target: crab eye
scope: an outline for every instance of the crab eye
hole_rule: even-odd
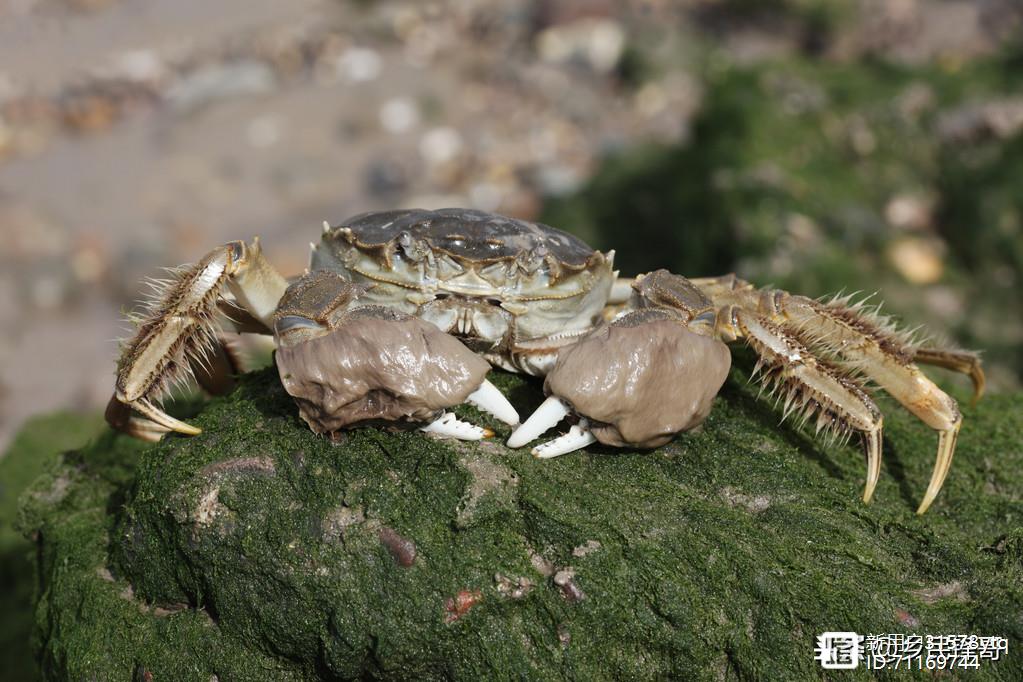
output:
[[[490,305],[498,307],[502,305],[502,301],[500,299],[493,297],[489,297],[484,300]]]
[[[450,293],[443,292],[439,292],[434,295],[435,300],[445,300],[449,298],[450,297]]]

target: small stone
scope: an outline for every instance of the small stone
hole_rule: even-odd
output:
[[[625,48],[625,31],[617,21],[609,18],[596,18],[589,17],[568,23],[553,26],[542,31],[537,38],[537,48],[540,58],[546,62],[560,64],[572,62],[585,64],[598,73],[608,73],[616,66]]]
[[[575,575],[575,571],[571,569],[563,569],[556,572],[553,578],[554,583],[559,586],[563,586],[569,583]]]
[[[71,269],[77,279],[84,283],[96,283],[108,268],[102,251],[93,247],[84,247],[75,251],[71,258]]]
[[[588,540],[583,544],[573,549],[572,554],[575,557],[583,557],[602,548],[601,542],[594,540]]]
[[[452,127],[438,127],[427,132],[420,140],[419,151],[423,159],[430,165],[438,165],[452,160],[461,152],[463,145],[461,135]]]
[[[531,551],[530,554],[530,561],[534,568],[542,575],[546,577],[554,576],[554,567],[552,563],[544,557],[535,552]]]
[[[374,196],[387,198],[397,196],[407,188],[409,181],[408,175],[402,165],[390,159],[378,159],[370,162],[365,171],[364,181],[367,190]]]
[[[378,536],[382,544],[386,547],[397,564],[404,568],[410,567],[415,563],[417,555],[417,550],[413,541],[400,535],[390,527],[384,526],[378,532]]]
[[[248,59],[202,67],[186,75],[168,89],[166,99],[175,107],[186,110],[198,108],[218,99],[263,93],[272,90],[276,84],[276,77],[269,66],[259,61]]]
[[[515,579],[510,578],[497,572],[494,577],[498,593],[512,599],[520,599],[530,592],[534,588],[534,583],[526,577],[519,577]]]
[[[906,237],[894,241],[888,248],[888,258],[897,271],[908,281],[915,284],[931,284],[940,280],[944,272],[944,264],[942,258],[944,254],[944,243],[935,239],[914,237]]]
[[[819,227],[813,219],[803,214],[797,213],[792,213],[787,216],[785,226],[788,233],[798,243],[804,247],[815,245],[821,241],[821,235]]]
[[[555,585],[559,587],[564,597],[570,602],[579,602],[587,597],[574,581],[575,573],[574,569],[562,569],[555,574],[553,580]]]
[[[914,616],[907,611],[902,609],[896,608],[895,610],[896,620],[905,627],[912,628],[920,627],[920,621]]]
[[[476,604],[482,600],[482,593],[477,590],[461,590],[455,597],[448,599],[445,603],[445,609],[446,613],[445,620],[446,623],[452,623],[458,620],[462,617]]]
[[[367,48],[353,47],[344,51],[337,59],[335,66],[336,73],[341,77],[353,83],[368,82],[376,79],[381,73],[383,66],[382,58],[377,51]]]
[[[886,221],[894,227],[906,230],[925,230],[931,228],[933,220],[934,199],[916,194],[901,194],[892,198],[885,206],[884,213]]]
[[[409,97],[395,97],[384,103],[379,112],[379,119],[382,127],[389,133],[398,134],[406,132],[418,125],[420,116],[418,107],[413,99]]]

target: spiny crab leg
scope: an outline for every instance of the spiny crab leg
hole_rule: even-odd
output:
[[[577,424],[572,426],[568,433],[534,447],[531,452],[536,457],[540,459],[549,459],[578,450],[595,442],[596,438],[589,429],[588,421],[584,418]]]
[[[168,415],[156,404],[169,387],[193,374],[192,366],[211,367],[217,356],[217,328],[224,316],[219,307],[225,287],[229,288],[241,305],[268,328],[269,318],[287,283],[263,257],[257,238],[249,245],[239,242],[230,242],[210,252],[195,265],[177,270],[171,280],[155,283],[156,294],[134,337],[124,347],[119,361],[114,401],[123,405],[107,407],[107,420],[114,427],[146,440],[158,440],[165,432],[174,431],[188,435],[199,434],[201,430]]]
[[[914,359],[971,373],[975,383],[975,392],[978,396],[984,385],[983,371],[956,354],[931,351],[916,352],[877,322],[841,302],[826,304],[796,296],[779,298],[778,313],[809,337],[820,336],[820,343],[839,348],[842,360],[860,371],[874,381],[907,409],[939,434],[936,462],[926,493],[917,510],[918,515],[926,512],[940,490],[950,467],[963,417],[956,402],[929,379],[912,363]]]
[[[566,402],[556,396],[550,396],[527,420],[512,433],[507,442],[509,448],[520,448],[541,435],[554,426],[571,413],[571,409]]]
[[[918,515],[926,512],[940,490],[951,465],[962,417],[956,402],[922,373],[914,362],[947,368],[970,376],[974,385],[974,403],[982,395],[985,385],[985,377],[977,353],[942,348],[919,348],[910,334],[899,332],[889,318],[863,305],[850,303],[851,296],[823,302],[777,290],[759,290],[733,276],[692,280],[723,311],[718,316],[718,327],[722,337],[728,341],[745,335],[736,328],[739,309],[766,322],[771,334],[787,340],[794,339],[804,348],[827,359],[822,366],[843,383],[851,384],[856,392],[863,393],[861,376],[871,380],[937,433],[939,437],[935,466],[926,492],[917,510]],[[844,426],[862,432],[869,452],[880,451],[879,443],[873,446],[873,429],[852,423],[846,415],[840,415]],[[777,364],[772,374],[779,376]]]
[[[419,430],[444,437],[470,441],[488,438],[494,435],[493,431],[459,420],[452,412],[446,412],[437,419]]]
[[[863,502],[870,502],[879,478],[882,449],[883,418],[877,407],[854,377],[842,373],[839,368],[817,359],[808,348],[785,329],[758,315],[736,307],[728,307],[719,318],[719,324],[727,337],[746,339],[758,356],[756,372],[763,371],[773,394],[777,392],[784,396],[784,415],[798,411],[806,420],[815,415],[817,432],[827,429],[838,435],[850,430],[861,433],[867,464],[867,471]]]
[[[972,382],[974,391],[971,404],[975,405],[984,394],[986,386],[986,377],[981,365],[979,356],[976,352],[928,348],[916,348],[913,354],[913,360],[917,363],[933,365],[968,375]]]
[[[488,413],[503,422],[514,427],[520,425],[520,418],[516,410],[502,393],[488,380],[484,379],[480,387],[466,398],[467,402]]]

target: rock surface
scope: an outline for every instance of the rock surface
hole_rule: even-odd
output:
[[[779,420],[735,369],[704,427],[648,454],[598,448],[544,463],[500,444],[508,430],[466,407],[462,414],[499,431],[494,442],[455,445],[418,434],[357,430],[334,444],[306,429],[271,369],[246,376],[232,396],[211,402],[193,420],[205,433],[146,447],[108,433],[83,449],[63,455],[22,497],[21,527],[37,544],[36,644],[46,679],[222,680],[575,678],[807,679],[821,674],[812,655],[815,635],[827,630],[998,635],[1009,638],[1009,657],[985,665],[970,679],[1019,679],[1023,671],[1023,396],[994,396],[969,410],[952,473],[931,513],[914,516],[933,462],[934,436],[887,400],[885,463],[873,505],[860,503],[864,467],[856,447],[823,448]],[[542,400],[539,383],[499,374],[497,379],[523,414]]]

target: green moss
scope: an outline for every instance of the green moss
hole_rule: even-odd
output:
[[[689,677],[699,679],[802,679],[819,674],[812,653],[814,635],[833,628],[864,632],[975,633],[1010,637],[1010,657],[975,674],[976,679],[1013,679],[1023,673],[1023,557],[1020,529],[1023,518],[1023,397],[1000,396],[968,411],[955,466],[934,509],[922,518],[913,513],[933,463],[934,436],[888,401],[884,474],[872,506],[861,504],[862,459],[854,447],[822,448],[800,432],[778,425],[778,414],[756,400],[741,371],[735,371],[704,428],[650,454],[600,449],[542,462],[501,445],[440,443],[419,434],[358,430],[334,444],[306,430],[271,370],[248,375],[233,395],[211,402],[194,420],[205,433],[144,448],[112,435],[63,458],[63,465],[36,483],[25,498],[24,527],[38,538],[41,593],[35,620],[47,679],[124,679],[150,670],[156,679],[425,678]],[[500,374],[496,380],[523,412],[542,399],[535,382]],[[570,586],[558,585],[551,571],[574,570]]]
[[[31,560],[32,546],[15,528],[19,497],[23,490],[46,469],[53,466],[59,452],[82,444],[101,430],[101,419],[70,413],[62,413],[30,420],[22,428],[8,450],[0,460],[0,585],[4,586],[0,599],[0,666],[8,680],[31,680],[37,677],[32,658],[26,652],[32,627],[31,604],[33,585]]]

